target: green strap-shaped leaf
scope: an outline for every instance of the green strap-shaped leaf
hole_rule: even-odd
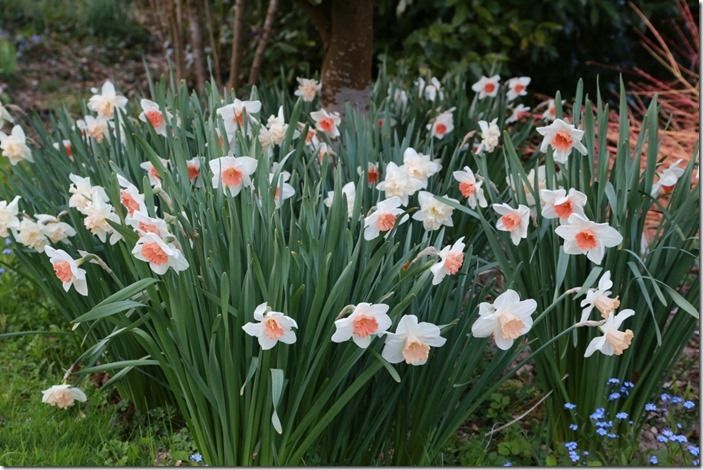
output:
[[[273,411],[271,419],[274,428],[278,434],[282,434],[283,431],[281,422],[277,412],[277,407],[282,394],[285,381],[284,371],[280,369],[270,369],[271,375],[272,397]]]

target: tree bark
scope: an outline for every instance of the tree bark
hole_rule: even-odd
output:
[[[201,24],[200,20],[201,16],[200,7],[198,0],[187,0],[188,16],[191,44],[193,53],[196,83],[198,90],[202,91],[204,89],[206,80],[206,69],[203,44]]]
[[[257,83],[259,77],[261,65],[263,61],[263,57],[272,31],[273,22],[277,11],[278,4],[278,0],[270,0],[264,23],[250,71],[249,80],[249,84],[253,85]]]
[[[330,34],[326,45],[321,74],[322,88],[322,103],[325,108],[332,110],[343,111],[344,105],[348,102],[358,109],[367,109],[370,95],[373,52],[373,0],[332,0],[330,6]]]
[[[243,17],[245,9],[245,0],[236,0],[234,10],[235,8],[233,23],[232,53],[230,63],[230,75],[227,84],[227,88],[236,88],[238,84],[241,60],[241,37],[243,25]]]

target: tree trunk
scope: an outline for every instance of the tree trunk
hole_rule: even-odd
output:
[[[235,0],[235,9],[233,23],[232,51],[230,65],[230,75],[227,83],[227,87],[236,89],[238,83],[241,60],[241,39],[243,24],[243,17],[245,9],[245,0]]]
[[[196,83],[198,90],[203,91],[206,80],[206,70],[201,25],[201,16],[200,6],[198,0],[187,0],[188,14],[188,21],[190,32],[191,44],[193,52],[194,63]]]
[[[321,75],[322,87],[322,105],[329,110],[343,111],[345,103],[349,102],[358,109],[367,109],[370,95],[373,53],[373,0],[331,0],[329,37],[326,45]]]
[[[269,5],[254,57],[249,76],[249,84],[254,85],[257,83],[259,76],[265,50],[271,34],[273,23],[277,10],[278,4],[278,0],[270,0]]]

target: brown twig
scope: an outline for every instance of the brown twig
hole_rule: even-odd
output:
[[[177,80],[183,79],[185,75],[185,70],[184,49],[180,26],[182,23],[180,16],[181,16],[181,9],[180,0],[169,0],[165,2],[166,8],[166,13],[169,25],[171,43],[173,48],[174,56],[173,58],[174,62],[175,72]]]
[[[206,28],[211,47],[212,59],[212,72],[215,83],[219,86],[222,79],[219,60],[220,54],[219,41],[216,41],[213,26],[212,17],[208,0],[202,0],[201,10],[204,12]]]
[[[236,0],[234,8],[233,27],[232,50],[230,64],[230,72],[229,79],[227,83],[228,88],[232,89],[237,87],[240,69],[241,57],[241,36],[243,24],[243,17],[245,9],[245,0]]]
[[[194,69],[197,87],[201,92],[204,88],[206,79],[206,71],[202,35],[200,19],[201,15],[199,9],[200,5],[197,0],[186,0],[188,11],[188,19],[190,34],[191,45],[193,53],[194,63]]]
[[[278,0],[270,0],[259,41],[257,45],[253,62],[251,68],[249,78],[249,84],[253,85],[256,84],[259,78],[260,70],[262,64],[265,51],[272,31],[272,27],[278,7]]]

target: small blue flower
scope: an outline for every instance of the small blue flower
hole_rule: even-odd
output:
[[[608,379],[607,383],[611,385],[616,385],[620,383],[620,380],[617,378],[612,378]]]
[[[660,396],[660,400],[663,401],[668,401],[672,398],[671,397],[668,393],[662,393]]]
[[[603,428],[610,428],[613,426],[613,422],[611,421],[597,421],[595,424],[596,427]]]
[[[511,467],[513,466],[512,462],[508,461],[507,461],[502,465],[505,467]]]
[[[692,466],[696,466],[696,467],[700,466],[700,461],[697,459],[692,461]]]
[[[190,460],[194,462],[199,463],[203,461],[203,458],[201,454],[197,452],[195,453],[194,453],[190,456]]]
[[[590,415],[590,419],[596,421],[594,420],[599,420],[603,418],[605,414],[605,412],[604,408],[597,408],[594,412],[594,413]]]
[[[580,459],[579,453],[572,451],[570,453],[569,451],[569,456],[573,464],[579,461]]]
[[[649,460],[649,463],[652,465],[657,465],[659,462],[657,457],[655,456],[657,455],[652,455]]]
[[[606,436],[608,433],[606,429],[604,428],[598,428],[595,432],[601,436]]]
[[[697,446],[690,445],[689,444],[688,449],[689,452],[692,456],[697,457],[700,455],[700,448]]]
[[[564,408],[568,410],[572,410],[576,408],[576,405],[568,402],[564,404]]]
[[[657,410],[657,408],[655,404],[653,403],[646,403],[644,408],[645,410],[646,411],[653,412]]]
[[[608,400],[612,401],[617,400],[621,397],[620,393],[614,392],[615,393],[611,393],[608,397]]]
[[[6,246],[10,246],[12,244],[12,240],[10,238],[6,238],[5,240],[5,244]]]
[[[660,435],[657,437],[657,441],[661,443],[665,443],[668,442],[668,438],[662,435]]]
[[[577,431],[579,427],[578,424],[574,423],[573,423],[569,425],[569,429],[573,431]]]
[[[688,442],[688,440],[686,436],[682,434],[678,435],[674,435],[671,439],[672,441],[684,444]]]
[[[676,423],[677,430],[678,429],[682,429],[683,427],[684,426],[680,423]]]
[[[578,445],[578,443],[574,441],[572,441],[564,443],[564,447],[570,451],[574,451],[577,449]]]
[[[690,410],[691,409],[695,408],[695,403],[689,400],[688,400],[683,403],[683,407]]]
[[[613,433],[609,433],[608,432],[607,437],[611,439],[615,439],[619,436],[617,434]]]
[[[624,420],[628,418],[628,414],[625,412],[620,412],[616,414],[615,417],[620,420]]]
[[[5,273],[5,269],[4,268],[0,268],[0,275],[4,274]]]
[[[2,253],[5,255],[10,255],[12,251],[10,250],[12,249],[7,248],[5,249],[4,249]]]
[[[674,434],[670,429],[667,428],[662,431],[662,433],[663,435],[669,438],[670,438],[675,435]]]
[[[631,389],[634,388],[635,384],[633,382],[629,381],[625,381],[623,384],[623,386]]]
[[[678,396],[675,396],[671,398],[671,403],[674,404],[679,404],[683,402],[683,398],[682,398]]]

